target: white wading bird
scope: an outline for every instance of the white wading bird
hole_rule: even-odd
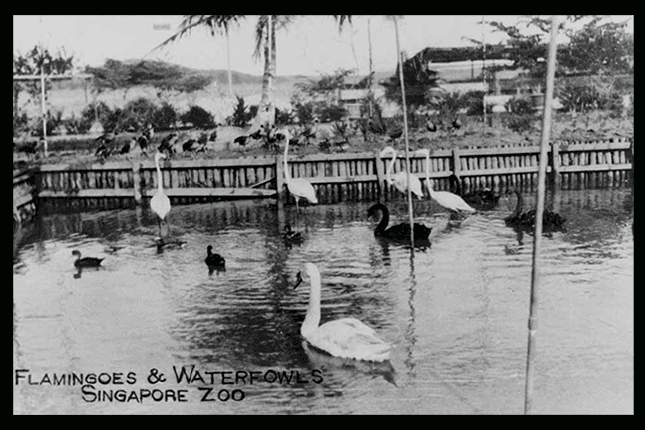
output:
[[[425,173],[426,177],[426,185],[431,199],[433,199],[440,205],[456,213],[468,212],[473,213],[477,211],[469,205],[459,196],[450,192],[444,191],[434,191],[431,186],[429,177],[430,163],[430,153],[428,149],[420,149],[415,152],[420,155],[425,155],[426,159]]]
[[[158,215],[159,235],[161,237],[161,222],[165,220],[171,208],[170,200],[167,195],[165,195],[163,188],[163,180],[159,163],[160,158],[167,158],[164,154],[157,152],[155,156],[155,161],[158,178],[157,180],[158,184],[158,189],[156,193],[152,198],[150,202],[150,207]]]
[[[393,155],[386,173],[386,179],[388,183],[396,188],[401,192],[407,195],[407,176],[406,172],[401,171],[393,177],[391,175],[397,156],[397,152],[393,147],[387,146],[380,153],[381,158],[389,154]],[[419,199],[423,199],[423,192],[420,180],[416,175],[410,174],[411,190],[413,194],[417,195]]]
[[[374,330],[355,318],[344,318],[331,321],[319,326],[321,315],[321,280],[320,273],[316,265],[312,263],[305,263],[302,270],[298,272],[294,289],[304,280],[308,280],[310,284],[310,293],[308,310],[300,331],[301,335],[314,347],[337,357],[368,361],[381,362],[388,360],[392,346],[379,338]]]
[[[295,198],[297,208],[299,213],[299,208],[298,203],[299,199],[303,198],[314,204],[318,203],[315,190],[310,182],[303,178],[292,178],[288,166],[288,154],[289,142],[291,138],[289,131],[285,129],[283,132],[285,142],[284,157],[283,161],[285,180],[288,190]]]

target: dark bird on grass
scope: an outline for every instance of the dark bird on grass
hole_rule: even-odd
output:
[[[77,250],[73,250],[71,254],[77,257],[73,265],[78,268],[83,267],[99,267],[104,258],[88,257],[81,258],[81,252]]]
[[[145,133],[144,133],[136,139],[136,141],[140,148],[143,154],[147,155],[147,150],[150,140],[146,135]]]
[[[525,229],[530,230],[534,229],[536,218],[536,211],[532,209],[523,213],[523,199],[521,193],[515,189],[507,189],[507,195],[516,194],[517,198],[516,208],[512,214],[505,218],[505,222],[507,226],[519,227]],[[544,208],[542,224],[543,226],[543,231],[548,232],[560,230],[563,230],[566,219],[555,212],[545,209]]]
[[[331,149],[331,144],[329,140],[330,139],[325,138],[325,139],[319,142],[318,145],[319,149],[325,151],[329,151],[327,150]]]
[[[334,144],[336,148],[343,152],[347,151],[349,148],[349,142],[345,139],[343,140],[335,141]]]
[[[18,147],[20,151],[25,153],[29,156],[31,157],[37,154],[38,150],[39,150],[39,146],[42,146],[42,140],[43,142],[42,138],[40,141],[32,140],[33,141],[28,141]]]
[[[428,120],[426,123],[426,129],[430,132],[436,132],[437,130],[437,126],[432,120]]]
[[[290,243],[298,244],[302,243],[303,239],[304,239],[300,232],[298,232],[292,231],[290,224],[286,224],[284,228],[284,234],[283,236],[284,240]]]
[[[452,124],[451,124],[453,129],[460,129],[463,125],[463,124],[459,118],[455,118],[452,122]]]
[[[108,145],[112,143],[118,134],[118,133],[119,132],[116,131],[112,132],[108,132],[101,135],[95,139],[95,142],[107,144]]]
[[[133,141],[135,141],[134,137],[133,139],[126,141],[119,152],[121,154],[127,154],[130,152],[131,148],[133,145]]]
[[[387,131],[388,141],[392,141],[397,139],[401,137],[403,133],[403,126],[399,125],[395,127],[394,127]]]
[[[241,135],[234,139],[233,142],[241,146],[245,146],[246,145],[248,140],[250,137],[251,136]]]
[[[96,157],[100,159],[102,161],[104,160],[110,155],[111,151],[108,147],[105,142],[102,142],[97,149],[95,153]]]
[[[264,129],[262,125],[259,129],[248,135],[249,138],[251,138],[255,140],[259,140],[262,138],[264,131]]]
[[[182,144],[182,150],[185,152],[196,152],[200,146],[200,145],[197,140],[191,138]]]
[[[368,217],[373,217],[379,210],[382,214],[382,217],[374,232],[375,236],[399,243],[410,243],[410,225],[407,223],[403,223],[387,228],[389,223],[389,211],[386,206],[380,203],[378,203],[368,208]],[[429,236],[432,230],[432,228],[419,223],[414,223],[414,238],[415,244],[425,244],[425,242],[429,242]]]
[[[220,255],[212,252],[213,247],[210,245],[208,245],[207,250],[207,256],[205,260],[205,263],[210,267],[221,267],[225,266],[225,258]]]
[[[462,186],[459,178],[453,174],[449,178],[451,192],[459,196],[472,207],[481,210],[490,210],[496,207],[501,196],[494,194],[492,190],[486,188],[475,190],[471,192],[463,194],[462,191]]]
[[[158,151],[169,155],[175,152],[174,145],[178,139],[177,133],[173,132],[164,138],[158,148]]]
[[[371,119],[369,119],[367,123],[369,131],[374,134],[384,134],[386,133],[386,129],[384,125],[381,121],[375,121]]]

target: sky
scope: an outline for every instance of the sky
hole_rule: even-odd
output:
[[[77,67],[100,66],[109,58],[118,60],[139,59],[161,60],[201,70],[227,69],[226,42],[224,37],[214,37],[205,29],[199,29],[161,49],[154,50],[159,44],[175,33],[183,17],[178,15],[13,15],[13,52],[21,55],[42,41],[43,46],[54,52],[63,47],[68,56],[73,53]],[[396,40],[393,22],[382,16],[353,16],[352,25],[339,32],[332,16],[309,15],[298,18],[288,30],[280,30],[277,35],[277,75],[310,75],[330,74],[339,69],[353,69],[362,75],[369,71],[369,51],[368,34],[371,34],[373,65],[375,71],[393,71],[396,65]],[[399,23],[401,49],[411,56],[428,46],[443,47],[474,46],[468,39],[485,40],[487,44],[500,42],[503,38],[502,33],[489,31],[487,26],[481,26],[482,15],[405,15]],[[231,68],[236,71],[260,76],[263,71],[263,61],[252,58],[255,45],[255,23],[258,17],[250,15],[238,26],[230,30]],[[484,16],[487,21],[497,20],[509,24],[515,24],[520,16],[514,15]],[[617,22],[629,20],[628,31],[633,32],[633,16],[615,15],[610,18]]]

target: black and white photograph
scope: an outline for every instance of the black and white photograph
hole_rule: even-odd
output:
[[[634,15],[13,15],[13,415],[634,415]]]

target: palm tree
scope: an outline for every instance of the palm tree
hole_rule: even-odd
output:
[[[272,81],[276,68],[276,44],[275,31],[286,28],[296,19],[296,15],[260,15],[255,27],[256,39],[256,45],[254,57],[260,58],[263,50],[265,60],[262,89],[262,94],[257,116],[255,122],[259,124],[267,122],[272,125],[275,119],[275,111],[271,89]],[[221,30],[227,35],[230,24],[236,23],[247,17],[244,15],[187,15],[181,24],[177,33],[165,41],[156,48],[162,47],[188,33],[197,26],[207,26],[214,36],[216,29]],[[341,30],[345,23],[351,23],[352,15],[332,15]],[[231,85],[230,64],[229,62],[229,85]]]

